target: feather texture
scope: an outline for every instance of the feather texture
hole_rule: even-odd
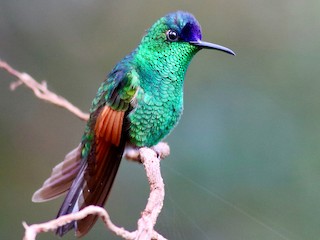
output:
[[[122,132],[125,113],[124,111],[117,111],[112,109],[108,106],[104,106],[99,112],[95,124],[94,130],[95,134],[94,139],[94,143],[91,148],[86,161],[82,161],[82,165],[78,174],[68,194],[65,199],[59,212],[57,217],[81,210],[85,207],[91,205],[103,206],[107,199],[116,175],[123,154],[125,143]],[[57,234],[61,236],[74,227],[76,228],[76,235],[79,237],[84,235],[91,229],[97,218],[96,216],[89,216],[76,222],[70,223],[57,229]]]
[[[58,197],[67,191],[70,187],[73,181],[77,175],[80,169],[81,151],[81,143],[79,146],[74,149],[66,155],[64,161],[59,164],[52,169],[51,175],[44,183],[42,187],[33,194],[32,199],[33,202],[42,202],[51,200]]]

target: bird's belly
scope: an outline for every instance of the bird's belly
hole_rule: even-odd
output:
[[[169,134],[171,130],[175,127],[182,113],[182,102],[178,102],[171,101],[163,103],[164,102],[150,102],[141,104],[136,106],[136,107],[128,116],[130,122],[129,135],[129,142],[137,146],[146,146],[150,147],[156,144]]]

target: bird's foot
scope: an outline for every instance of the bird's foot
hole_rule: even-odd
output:
[[[156,145],[151,147],[150,149],[151,149],[157,154],[157,158],[163,159],[168,156],[169,156],[170,152],[170,148],[168,144],[164,142],[161,142]],[[124,156],[129,160],[136,161],[141,163],[140,154],[140,148],[131,145],[127,145],[125,149]]]
[[[131,145],[127,145],[125,148],[124,157],[129,160],[134,161],[136,161],[141,163],[139,148]]]
[[[155,151],[157,155],[157,157],[163,159],[170,155],[170,149],[169,145],[165,142],[161,142],[156,145],[151,147],[151,149]]]

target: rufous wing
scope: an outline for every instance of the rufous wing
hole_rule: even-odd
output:
[[[123,111],[114,110],[108,106],[104,106],[100,111],[95,123],[94,130],[94,141],[87,159],[84,163],[85,165],[81,169],[75,181],[75,191],[70,191],[73,196],[68,194],[62,206],[58,215],[59,216],[80,210],[87,206],[92,205],[103,206],[107,199],[116,175],[122,156],[125,144],[125,137],[123,133],[123,126],[125,118],[125,112]],[[91,228],[98,217],[91,215],[81,220],[75,222],[76,234],[79,237],[85,235]],[[57,234],[62,235],[74,226],[67,225],[58,229]],[[73,198],[77,193],[77,199]],[[70,203],[74,202],[71,207]]]

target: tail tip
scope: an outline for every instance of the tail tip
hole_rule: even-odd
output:
[[[63,226],[58,227],[55,233],[60,237],[63,237],[64,235],[75,227],[75,221],[71,221],[73,222],[67,224]]]

